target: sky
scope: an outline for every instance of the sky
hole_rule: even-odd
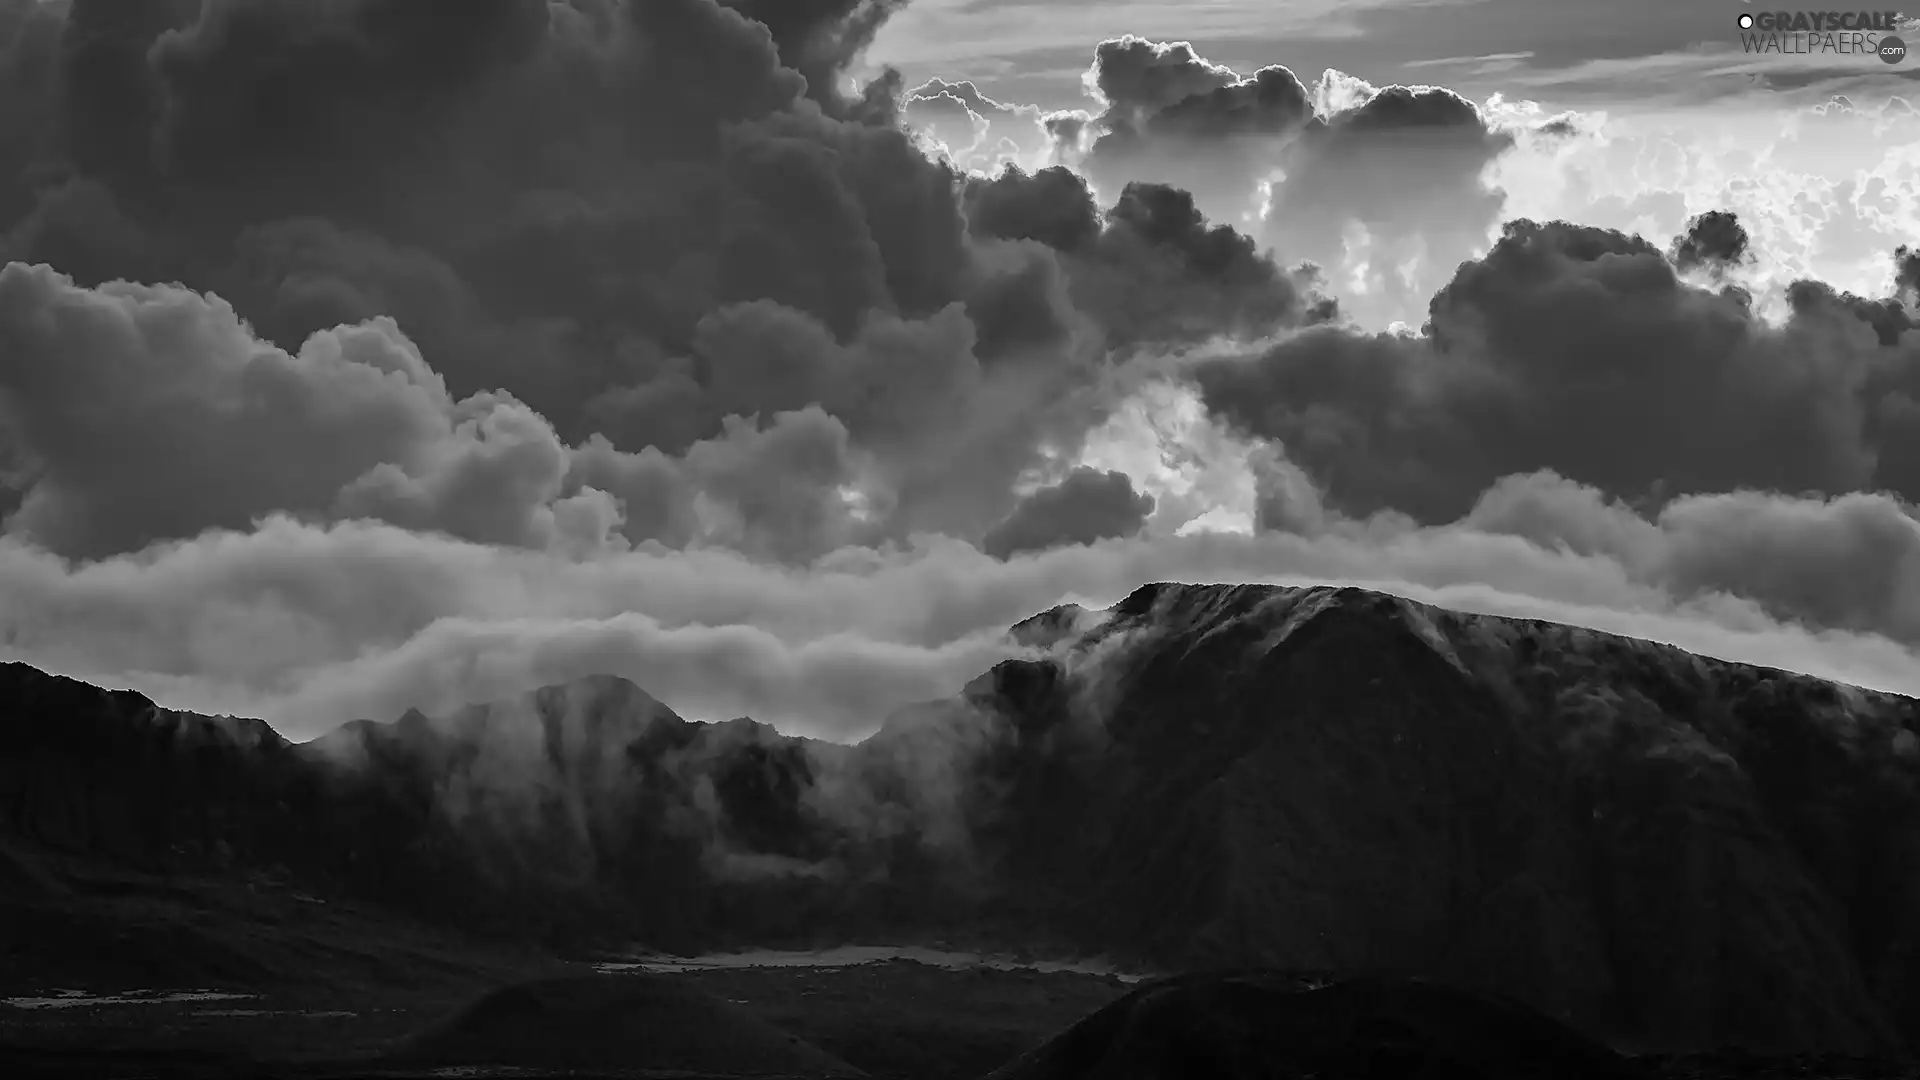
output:
[[[1769,6],[1745,0],[1371,0],[1209,0],[1194,2],[1107,0],[917,0],[889,22],[875,41],[868,63],[894,65],[916,83],[927,77],[968,78],[990,95],[1059,109],[1076,105],[1089,42],[1129,32],[1158,40],[1189,40],[1203,56],[1242,70],[1283,63],[1310,78],[1328,66],[1381,83],[1440,83],[1478,100],[1495,93],[1527,97],[1546,94],[1562,104],[1614,109],[1638,103],[1703,103],[1748,92],[1749,73],[1783,79],[1791,72],[1817,73],[1822,91],[1908,94],[1920,67],[1871,63],[1855,55],[1743,54],[1737,17]]]
[[[1104,605],[1153,580],[1361,584],[1465,610],[1559,620],[1879,688],[1920,694],[1920,175],[1914,61],[1740,53],[1736,2],[1135,3],[1128,0],[0,0],[0,657],[146,693],[168,707],[263,717],[292,738],[602,673],[628,677],[690,719],[752,716],[797,734],[856,740],[904,704],[945,696],[1019,649],[1006,628],[1059,602]]]

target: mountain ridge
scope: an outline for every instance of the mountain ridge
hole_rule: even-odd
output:
[[[629,681],[605,676],[429,718],[349,724],[312,743],[290,744],[262,723],[165,715],[140,696],[0,668],[0,829],[13,843],[203,870],[282,863],[307,886],[569,948],[627,940],[670,949],[838,941],[859,934],[1007,938],[1171,968],[1262,963],[1297,970],[1403,972],[1500,990],[1606,1037],[1657,1046],[1725,1043],[1879,1050],[1920,1040],[1920,763],[1920,701],[1559,624],[1465,614],[1359,588],[1152,583],[1101,612],[1061,604],[1009,629],[1032,653],[994,666],[950,699],[905,707],[855,745],[797,739],[751,721],[689,723]],[[72,714],[83,721],[53,737],[32,725]]]

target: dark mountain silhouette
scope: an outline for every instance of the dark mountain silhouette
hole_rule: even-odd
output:
[[[1134,943],[1166,967],[1257,961],[1304,969],[1408,971],[1501,990],[1617,1039],[1871,1046],[1920,1031],[1915,921],[1920,902],[1915,702],[1569,627],[1452,613],[1360,590],[1153,586],[1135,592],[1055,662],[1003,664],[996,674],[997,708],[1016,717],[1053,716],[1052,743],[1085,749],[1016,755],[1027,775],[1017,819],[1028,823],[1011,858],[1069,905],[1089,941]]]
[[[1271,972],[1250,971],[1181,976],[1146,984],[992,1073],[986,1080],[1153,1080],[1177,1077],[1216,1080],[1264,1080],[1271,1077],[1397,1077],[1430,1080],[1630,1080],[1647,1075],[1612,1050],[1566,1027],[1505,999],[1411,979],[1359,978],[1318,987]]]
[[[906,708],[855,747],[790,738],[751,721],[691,724],[625,681],[598,678],[439,718],[351,724],[311,744],[288,744],[261,722],[191,716],[13,664],[0,674],[0,905],[63,911],[44,853],[176,875],[272,874],[318,897],[341,897],[480,933],[571,947],[620,942],[683,950],[919,935],[1095,951],[1164,970],[1253,965],[1300,971],[1416,975],[1511,996],[1601,1038],[1642,1047],[1718,1045],[1881,1052],[1920,1041],[1920,703],[1571,627],[1453,613],[1357,589],[1149,585],[1105,612],[1058,608],[1013,628],[1032,655],[997,666],[952,700]]]
[[[502,1065],[538,1069],[651,1071],[700,1076],[858,1077],[866,1074],[820,1049],[767,1023],[746,1009],[703,993],[671,977],[630,975],[615,979],[591,975],[519,983],[487,993],[387,1054],[387,1064],[398,1066]]]

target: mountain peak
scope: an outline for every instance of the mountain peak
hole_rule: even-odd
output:
[[[139,692],[128,689],[109,690],[77,679],[47,673],[21,662],[0,663],[0,698],[21,716],[42,711],[72,718],[51,730],[16,730],[1,736],[11,743],[72,742],[78,746],[98,737],[115,738],[131,735],[178,742],[182,746],[223,745],[242,751],[285,746],[287,741],[263,720],[225,715],[208,715],[164,708]]]

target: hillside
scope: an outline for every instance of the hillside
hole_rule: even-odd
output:
[[[1056,608],[1013,629],[1035,654],[997,666],[953,700],[906,708],[856,747],[789,738],[751,721],[692,724],[624,681],[598,678],[443,717],[351,724],[311,744],[288,744],[262,722],[190,716],[14,664],[0,670],[0,903],[17,912],[68,910],[58,869],[75,859],[179,879],[265,877],[317,899],[361,904],[481,934],[574,950],[619,942],[683,950],[877,936],[971,938],[1108,954],[1161,968],[1254,964],[1301,971],[1412,973],[1502,991],[1601,1037],[1642,1047],[1716,1044],[1883,1051],[1920,1034],[1920,703],[1569,627],[1453,613],[1358,589],[1164,585],[1145,586],[1105,613]],[[29,920],[13,919],[13,956],[31,959]]]
[[[1871,1046],[1919,1030],[1915,911],[1920,911],[1917,703],[1569,627],[1452,613],[1359,590],[1157,586],[1137,591],[1048,665],[1005,664],[997,674],[998,707],[1016,716],[1055,715],[1050,741],[1077,750],[1020,755],[1024,769],[1050,759],[1047,780],[1018,786],[1032,802],[1017,858],[1066,899],[1092,940],[1135,943],[1166,966],[1256,962],[1301,969],[1411,971],[1505,991],[1610,1037],[1642,1043]]]

